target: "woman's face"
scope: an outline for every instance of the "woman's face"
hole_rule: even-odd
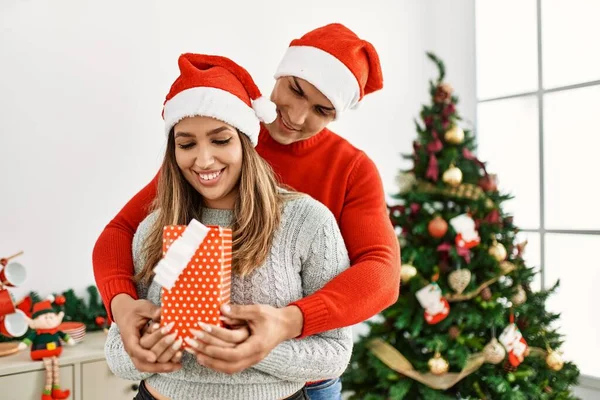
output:
[[[209,117],[200,117],[196,116],[184,119],[174,126],[174,130],[176,162],[188,182],[200,193],[204,200],[204,205],[210,208],[225,209],[233,209],[238,195],[238,187],[242,166],[242,146],[237,130],[228,124]]]
[[[319,133],[335,116],[335,110],[332,104],[323,93],[307,81],[296,77],[282,77],[277,80],[270,99],[277,105],[277,119],[266,127],[274,140],[282,144],[288,144],[309,138]]]

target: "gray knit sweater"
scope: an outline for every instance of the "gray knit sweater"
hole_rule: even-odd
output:
[[[105,351],[109,368],[119,377],[130,380],[144,380],[153,388],[163,395],[174,400],[220,399],[233,400],[272,400],[284,398],[299,390],[305,382],[333,378],[341,375],[349,362],[353,345],[351,328],[338,329],[305,338],[286,341],[277,346],[266,358],[253,367],[233,375],[223,374],[199,365],[193,356],[185,352],[182,361],[183,368],[176,372],[165,374],[151,374],[138,372],[124,349],[118,328],[114,323],[109,332],[105,347]],[[274,237],[271,251],[263,265],[246,277],[233,276],[231,300],[233,304],[267,304],[277,307],[283,307],[322,288],[325,284],[349,266],[349,258],[339,229],[333,216],[325,206],[308,196],[287,200],[284,207],[280,226]],[[152,213],[140,225],[133,239],[133,251],[135,272],[140,271],[144,264],[141,254],[142,245],[157,215]],[[201,222],[207,225],[229,226],[233,213],[227,210],[203,209]],[[148,287],[138,284],[138,296],[160,305],[160,288],[155,282]]]

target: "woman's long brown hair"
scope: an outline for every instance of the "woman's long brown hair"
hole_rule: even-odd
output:
[[[238,131],[243,153],[242,168],[238,185],[239,195],[234,206],[231,228],[233,233],[233,257],[232,262],[234,274],[247,275],[260,266],[265,260],[271,247],[273,236],[280,223],[283,202],[290,196],[295,196],[299,194],[281,192],[271,168],[258,154],[247,136]],[[156,198],[151,209],[159,213],[143,245],[142,256],[145,261],[143,270],[135,276],[135,280],[148,283],[153,275],[153,269],[162,257],[163,227],[169,225],[186,225],[194,218],[201,221],[202,197],[198,191],[188,183],[176,163],[174,135],[172,131],[169,135],[165,156],[161,167]]]

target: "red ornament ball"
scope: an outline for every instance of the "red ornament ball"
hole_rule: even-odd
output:
[[[479,185],[484,191],[488,192],[492,192],[497,191],[498,187],[497,175],[493,174],[489,174],[479,180]]]
[[[446,233],[448,229],[448,225],[446,221],[441,217],[437,216],[429,222],[428,226],[428,230],[430,235],[435,238],[439,238],[443,237]]]
[[[54,303],[59,306],[62,306],[66,304],[66,300],[65,296],[61,295],[59,295],[55,297]]]
[[[101,326],[103,326],[105,324],[106,320],[105,318],[101,316],[97,316],[95,319],[95,321],[96,325]]]

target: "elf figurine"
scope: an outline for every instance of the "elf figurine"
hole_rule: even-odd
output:
[[[70,390],[60,390],[59,369],[59,365],[58,358],[62,352],[62,345],[60,339],[73,346],[76,342],[66,334],[58,329],[64,316],[63,312],[56,313],[52,308],[51,299],[34,304],[32,312],[32,319],[28,319],[29,326],[32,330],[25,340],[19,344],[19,350],[23,350],[31,345],[31,359],[37,361],[42,360],[46,370],[46,381],[41,400],[67,399],[70,396]]]

